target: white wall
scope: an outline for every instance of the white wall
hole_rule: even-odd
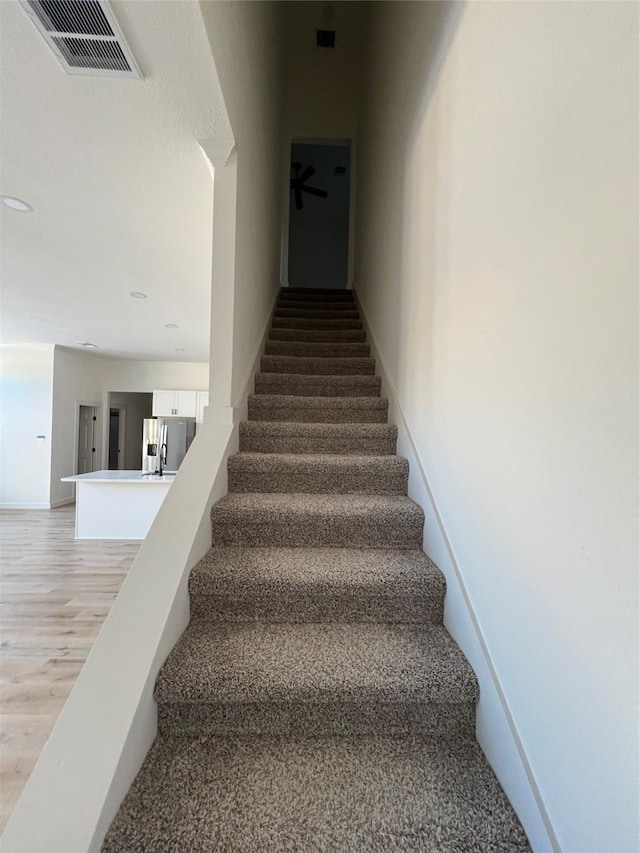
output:
[[[105,458],[108,424],[107,407],[103,403],[103,392],[102,359],[71,353],[56,346],[54,358],[52,446],[50,499],[53,506],[73,500],[75,492],[74,484],[60,482],[60,478],[76,474],[78,431],[78,408],[80,404],[100,406],[97,454],[97,469],[107,468]]]
[[[287,143],[297,137],[304,138],[357,139],[358,125],[365,4],[357,2],[332,4],[332,13],[327,15],[327,3],[311,0],[297,1],[284,3],[286,30],[286,101],[285,116]],[[336,30],[336,48],[317,48],[316,43],[316,29]]]
[[[53,346],[4,346],[0,348],[0,508],[48,508],[51,466],[53,358]],[[36,441],[36,435],[45,435],[45,441]]]
[[[284,4],[286,61],[285,141],[283,148],[283,222],[282,226],[283,254],[282,283],[294,285],[300,282],[288,282],[289,209],[291,197],[289,187],[290,165],[290,147],[292,141],[351,140],[351,201],[349,225],[348,287],[353,283],[353,244],[355,216],[354,200],[357,168],[359,116],[361,93],[363,47],[367,4],[359,2],[326,3],[315,0],[293,0]],[[316,43],[317,29],[336,30],[335,48],[317,48]]]
[[[440,561],[449,581],[446,622],[472,660],[484,644],[480,737],[538,850],[555,844],[565,851],[638,851],[638,292],[638,5],[626,3],[483,3],[373,3],[370,70],[361,150],[358,225],[357,289],[433,497],[425,545]],[[547,841],[533,798],[519,789],[518,749],[549,826]],[[473,639],[465,593],[480,631]]]
[[[235,222],[234,245],[223,246],[214,238],[212,313],[211,339],[231,340],[233,354],[230,389],[229,399],[220,401],[228,406],[237,404],[254,362],[279,284],[282,165],[282,127],[284,84],[280,4],[241,2],[202,2],[201,8],[235,141],[236,153],[227,169],[233,172],[229,194],[221,193],[217,168],[214,189],[214,231],[216,226],[216,206],[228,200],[228,208],[222,212],[222,217]],[[216,288],[215,273],[221,263],[215,252],[235,252],[232,265],[225,267],[232,278],[225,287],[226,294],[233,289],[233,309],[220,317],[216,315]],[[212,373],[218,366],[212,363]]]
[[[109,392],[151,392],[157,389],[205,390],[208,386],[208,364],[195,363],[161,362],[139,362],[120,359],[109,359],[72,352],[56,346],[54,360],[52,449],[50,502],[55,505],[74,499],[74,484],[60,482],[60,478],[76,474],[77,420],[78,405],[82,403],[99,405],[101,410],[98,452],[100,469],[107,469]]]

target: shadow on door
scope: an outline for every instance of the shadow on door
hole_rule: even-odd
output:
[[[291,167],[289,229],[288,278],[290,287],[329,288],[346,288],[348,277],[349,209],[350,205],[350,146],[349,142],[333,143],[291,143]]]

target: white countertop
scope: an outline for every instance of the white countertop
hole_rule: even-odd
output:
[[[103,470],[88,473],[61,478],[62,482],[83,482],[106,483],[132,483],[149,485],[170,484],[175,478],[176,472],[167,472],[161,477],[155,474],[145,474],[140,470]]]

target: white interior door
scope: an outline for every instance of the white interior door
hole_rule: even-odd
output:
[[[97,408],[92,406],[80,405],[79,410],[78,444],[77,453],[77,473],[82,474],[92,472],[97,469]]]

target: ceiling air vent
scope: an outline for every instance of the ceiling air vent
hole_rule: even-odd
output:
[[[22,4],[68,73],[74,75],[83,75],[138,79],[143,78],[106,0],[21,0]]]

